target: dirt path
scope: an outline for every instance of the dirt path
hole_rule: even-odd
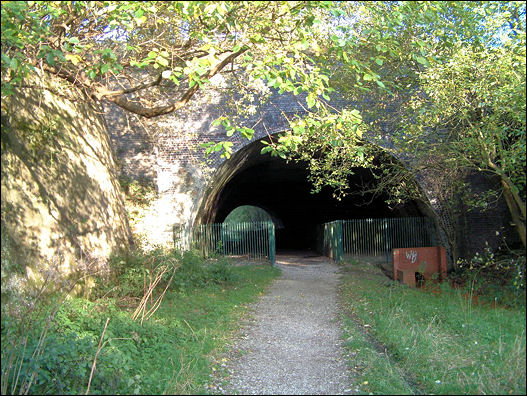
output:
[[[336,287],[338,283],[337,266],[322,257],[295,255],[282,255],[277,257],[277,265],[282,269],[282,276],[276,280],[267,293],[253,306],[254,312],[252,321],[241,329],[240,337],[235,343],[231,356],[225,366],[230,373],[229,386],[210,390],[214,392],[250,394],[348,394],[352,393],[351,381],[341,345],[341,333],[337,317],[337,304]]]

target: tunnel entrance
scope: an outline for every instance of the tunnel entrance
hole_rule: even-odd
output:
[[[247,146],[222,165],[222,169],[218,169],[217,183],[211,189],[200,210],[201,222],[208,223],[222,223],[233,210],[241,206],[250,205],[261,208],[269,214],[275,223],[277,252],[295,250],[316,251],[317,225],[339,219],[387,218],[408,217],[428,217],[423,204],[415,201],[391,208],[385,202],[386,196],[350,194],[340,200],[334,199],[331,188],[324,188],[320,193],[312,194],[312,186],[308,179],[308,170],[304,164],[288,162],[280,158],[259,154],[263,146],[259,140]],[[350,186],[358,188],[365,183],[373,181],[373,176],[368,169],[356,168]]]

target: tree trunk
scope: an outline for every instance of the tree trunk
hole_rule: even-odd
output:
[[[521,199],[518,193],[511,190],[507,181],[502,178],[501,177],[501,181],[504,193],[504,196],[510,212],[514,224],[522,242],[524,249],[526,246],[526,235],[525,212],[525,203]]]

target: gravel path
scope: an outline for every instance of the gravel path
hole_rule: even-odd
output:
[[[254,313],[250,324],[242,327],[239,338],[235,343],[231,358],[223,365],[230,374],[228,379],[229,385],[222,388],[216,387],[210,390],[230,394],[234,393],[249,394],[348,394],[352,393],[351,381],[341,345],[341,332],[337,317],[336,287],[338,283],[338,267],[323,257],[295,255],[282,255],[277,257],[277,265],[282,269],[282,274],[269,289],[268,293],[252,306]]]

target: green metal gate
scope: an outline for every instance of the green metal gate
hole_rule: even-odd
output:
[[[205,257],[210,257],[214,255],[235,256],[246,256],[251,259],[268,259],[273,266],[275,262],[275,228],[272,221],[262,222],[222,223],[204,224],[197,226],[190,231],[183,230],[174,228],[174,246],[181,249],[190,248],[196,249]]]
[[[325,255],[339,262],[345,256],[364,255],[379,256],[384,255],[389,262],[392,249],[397,248],[434,246],[436,241],[434,224],[430,218],[388,218],[372,219],[365,219],[339,220],[323,224],[319,230],[319,250]]]

